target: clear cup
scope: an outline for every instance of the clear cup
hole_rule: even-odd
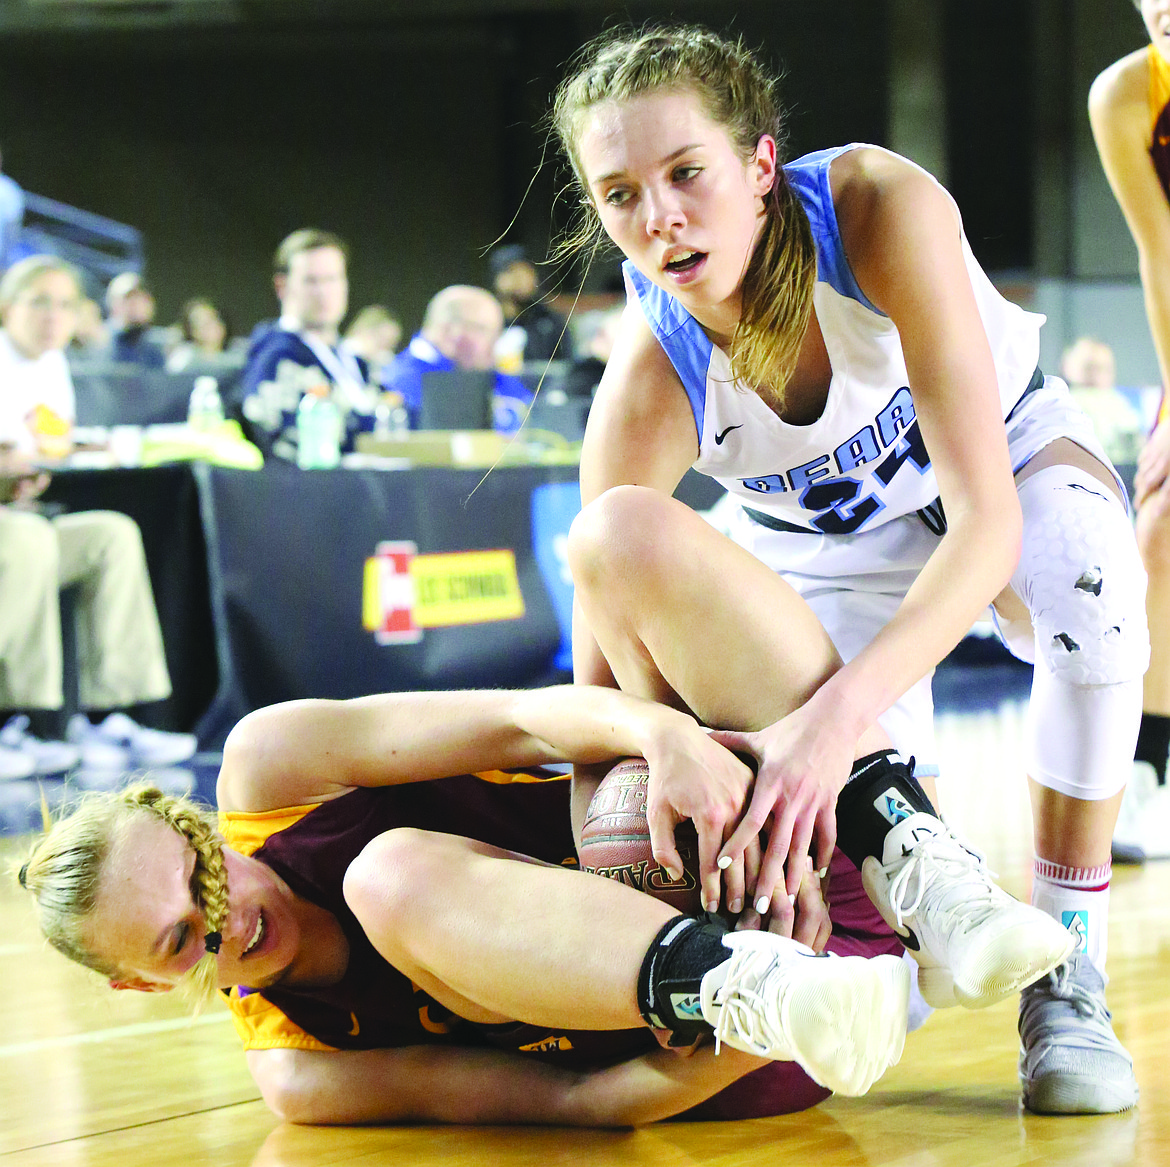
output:
[[[110,428],[108,440],[108,447],[111,458],[115,465],[125,467],[136,467],[141,465],[143,445],[143,427],[132,425],[118,425]]]

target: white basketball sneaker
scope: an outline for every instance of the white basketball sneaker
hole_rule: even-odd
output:
[[[74,746],[64,742],[40,739],[29,732],[30,718],[22,714],[11,717],[0,730],[0,746],[6,751],[26,755],[32,762],[31,774],[38,776],[62,775],[74,769],[80,761],[80,751]]]
[[[917,812],[896,825],[885,838],[882,863],[868,856],[862,866],[863,883],[873,902],[918,963],[918,986],[926,1002],[937,1009],[960,1004],[968,1008],[983,1008],[1037,980],[1062,962],[1071,952],[1076,940],[1065,928],[1039,909],[1021,903],[994,884],[982,856],[962,844],[939,818]]]
[[[885,955],[870,959],[817,954],[803,944],[765,931],[727,932],[722,943],[732,951],[729,959],[703,976],[700,993],[702,1014],[715,1031],[717,1051],[720,1043],[763,1057],[797,1062],[812,1079],[838,1094],[862,1095],[901,1055],[906,1033],[910,975],[901,958]]]

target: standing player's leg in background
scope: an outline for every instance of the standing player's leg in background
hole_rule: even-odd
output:
[[[1140,714],[1142,679],[1150,657],[1145,617],[1145,577],[1121,488],[1103,464],[1072,441],[1061,437],[1043,448],[1018,475],[1023,522],[1022,552],[1008,590],[995,602],[1006,638],[1018,655],[1033,659],[1033,680],[1028,715],[1029,755],[1027,768],[1033,815],[1035,854],[1032,903],[1069,929],[1078,943],[1067,963],[1023,992],[1020,1011],[1020,1076],[1025,1106],[1039,1113],[1108,1113],[1127,1109],[1137,1102],[1138,1090],[1130,1056],[1113,1033],[1105,998],[1112,837],[1125,783],[1129,777]]]
[[[1150,666],[1144,678],[1142,714],[1134,756],[1134,764],[1114,834],[1113,857],[1115,862],[1141,862],[1148,859],[1170,858],[1170,788],[1166,784],[1167,757],[1170,750],[1170,481],[1164,478],[1140,500],[1136,523],[1138,544],[1148,576],[1146,608],[1151,644]],[[1151,448],[1158,441],[1170,443],[1170,425],[1159,437],[1150,437]]]

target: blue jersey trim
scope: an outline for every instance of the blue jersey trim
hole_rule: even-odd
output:
[[[627,283],[637,296],[644,316],[679,376],[690,402],[700,441],[703,431],[707,375],[713,344],[696,320],[668,293],[650,281],[629,262],[624,261],[623,272]]]
[[[679,376],[690,403],[700,442],[703,432],[707,376],[713,344],[696,320],[674,297],[644,276],[627,260],[622,265],[627,287],[639,301],[643,315]],[[826,283],[841,295],[857,302],[879,315],[885,316],[865,295],[856,281],[843,250],[829,180],[829,167],[837,156],[855,147],[846,145],[810,153],[786,165],[784,170],[809,219],[817,254],[817,279]]]
[[[841,295],[856,301],[878,314],[885,316],[865,295],[855,279],[843,249],[829,181],[829,166],[835,158],[854,147],[841,146],[810,153],[786,165],[784,170],[809,219],[817,251],[818,279],[827,283]]]

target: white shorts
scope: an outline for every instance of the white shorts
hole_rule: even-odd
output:
[[[730,528],[731,537],[787,580],[808,601],[846,662],[858,654],[891,618],[940,539],[916,513],[894,518],[865,532],[838,536],[773,530],[752,521],[740,510]],[[1019,400],[1006,425],[1013,473],[1019,470],[1043,448],[1058,438],[1069,438],[1103,463],[1113,474],[1124,498],[1125,486],[1108,459],[1088,417],[1074,403],[1064,381],[1048,375],[1041,386]],[[915,758],[917,774],[938,774],[930,671],[878,719],[900,753]]]

